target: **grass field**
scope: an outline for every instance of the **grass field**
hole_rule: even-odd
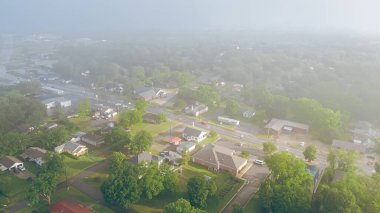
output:
[[[0,174],[0,190],[3,194],[4,195],[0,194],[0,200],[2,200],[2,202],[6,202],[4,204],[12,203],[16,202],[25,198],[27,190],[30,188],[31,181],[21,179],[17,177],[13,174],[8,172],[3,172],[5,173]]]
[[[172,121],[170,122],[166,122],[159,124],[141,123],[136,124],[131,127],[131,133],[134,134],[142,130],[144,130],[150,133],[153,137],[159,134],[160,133],[165,132],[171,128],[172,127],[173,129],[176,125],[177,127],[177,122]]]
[[[85,154],[87,155],[81,156],[77,159],[71,158],[67,156],[64,156],[64,162],[66,166],[66,168],[67,176],[70,177],[75,175],[87,168],[96,164],[105,159],[104,157],[94,155],[90,154]]]

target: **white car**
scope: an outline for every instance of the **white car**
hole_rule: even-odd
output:
[[[260,160],[254,160],[254,164],[260,165],[264,165],[265,164],[264,161]]]

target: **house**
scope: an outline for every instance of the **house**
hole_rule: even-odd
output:
[[[242,112],[242,116],[245,118],[251,119],[255,116],[255,112],[254,112],[250,110],[246,110]]]
[[[196,148],[196,144],[192,142],[183,142],[185,143],[181,143],[176,149],[177,153],[183,154],[184,153],[191,152]]]
[[[147,113],[143,115],[143,121],[147,123],[157,124],[160,123],[160,118],[157,114],[151,113]]]
[[[46,109],[50,109],[59,107],[62,108],[66,108],[71,107],[72,104],[71,101],[72,100],[66,99],[63,97],[55,97],[53,98],[45,99],[41,100],[42,104],[44,104],[46,108]]]
[[[36,147],[29,147],[24,153],[20,155],[23,159],[35,162],[37,165],[41,166],[45,163],[44,156],[46,155],[47,151],[43,149]]]
[[[148,101],[159,98],[162,98],[167,96],[167,93],[164,91],[160,89],[151,88],[145,87],[134,90],[134,94],[135,94],[137,99],[142,99]]]
[[[49,211],[53,213],[90,213],[92,212],[91,209],[90,209],[79,204],[76,204],[61,200],[56,203],[49,206]]]
[[[366,153],[367,149],[367,147],[366,146],[362,144],[358,144],[350,142],[343,141],[339,140],[333,140],[332,145],[333,148],[339,149],[343,149],[349,151],[361,153],[363,154]]]
[[[277,136],[278,136],[282,133],[298,133],[307,134],[309,130],[309,126],[306,124],[300,123],[284,120],[277,119],[273,118],[269,123],[265,125],[264,130],[265,130],[267,134],[271,134]]]
[[[202,141],[207,138],[207,132],[192,128],[188,127],[186,127],[182,134],[182,136],[185,140],[189,141],[193,141],[197,143],[201,142]]]
[[[168,162],[171,166],[172,165],[178,166],[180,162],[179,162],[182,157],[181,155],[176,152],[170,151],[165,151],[160,153],[160,157],[161,155],[167,163]]]
[[[10,170],[15,169],[23,167],[23,162],[16,158],[17,157],[10,156],[6,156],[0,159],[0,171],[4,171],[7,170],[12,171]]]
[[[75,142],[77,142],[81,141],[81,139],[84,135],[88,134],[84,132],[78,132],[76,133],[70,136],[73,138],[69,141]]]
[[[72,141],[69,141],[59,146],[55,147],[55,152],[60,154],[61,153],[65,152],[70,154],[74,156],[80,156],[85,154],[88,152],[88,148],[85,146]]]
[[[174,145],[179,145],[180,143],[181,141],[182,143],[182,139],[178,137],[174,137],[170,139],[170,143]]]
[[[134,164],[138,164],[142,163],[147,164],[152,164],[156,162],[157,162],[159,166],[164,160],[164,158],[158,155],[152,155],[151,153],[145,152],[139,153],[141,154],[136,155],[130,159],[130,162]]]
[[[194,116],[198,116],[208,111],[208,107],[207,105],[196,102],[197,103],[190,105],[192,106],[187,106],[184,110],[186,114],[189,114]]]
[[[240,121],[238,120],[233,119],[225,117],[219,116],[218,115],[217,119],[220,124],[225,124],[238,126],[240,123]]]
[[[81,140],[82,142],[90,144],[94,146],[99,146],[104,143],[104,137],[103,137],[92,132],[88,133],[86,135],[82,136]]]
[[[369,144],[374,143],[373,139],[376,138],[380,137],[380,134],[374,127],[370,122],[364,121],[360,121],[356,123],[353,129],[351,130],[353,142],[355,143],[362,144]]]
[[[234,154],[234,150],[214,144],[210,144],[200,150],[191,157],[193,162],[206,167],[215,171],[227,171],[235,175],[239,175],[247,164],[247,160],[241,157]]]

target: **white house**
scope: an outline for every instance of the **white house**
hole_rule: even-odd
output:
[[[196,144],[191,142],[183,142],[185,143],[181,143],[176,149],[177,152],[181,154],[193,151],[196,147]]]
[[[186,127],[182,134],[182,136],[185,140],[189,141],[193,141],[197,143],[201,142],[202,141],[207,138],[207,132],[192,128],[188,127]]]
[[[59,146],[55,147],[55,152],[60,154],[61,153],[65,152],[70,154],[74,156],[78,156],[86,154],[88,152],[88,148],[85,146],[77,143],[75,142],[69,141]]]
[[[42,166],[43,163],[45,163],[44,157],[47,151],[43,149],[36,147],[29,147],[24,153],[20,155],[23,159],[35,162],[37,165]]]
[[[16,158],[12,156],[6,156],[0,159],[0,171],[5,171],[7,170],[12,171],[10,170],[15,169],[23,167],[23,162]]]
[[[246,118],[251,119],[255,116],[255,112],[254,112],[250,110],[246,110],[242,112],[243,117]]]

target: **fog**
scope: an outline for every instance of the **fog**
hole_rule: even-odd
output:
[[[112,1],[90,0],[77,1],[71,0],[61,0],[53,1],[47,0],[25,1],[16,0],[10,1],[2,0],[0,4],[0,31],[8,33],[52,33],[81,34],[100,33],[107,34],[142,31],[179,32],[213,30],[239,30],[243,29],[254,30],[280,31],[335,32],[352,32],[364,34],[379,33],[380,16],[378,12],[380,7],[380,2],[376,0],[286,0],[282,1],[276,0],[259,1],[255,0],[201,0],[183,1],[169,0],[151,1],[147,0],[135,1]]]

